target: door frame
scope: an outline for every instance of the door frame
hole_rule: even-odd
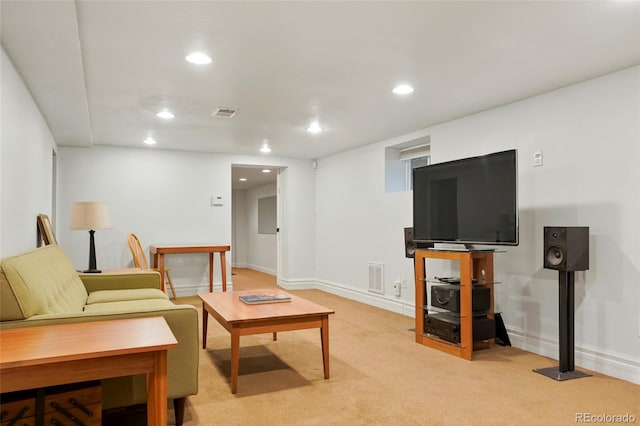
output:
[[[282,274],[286,266],[286,260],[282,254],[285,253],[283,236],[286,228],[285,202],[286,194],[286,172],[287,166],[281,165],[272,165],[256,163],[252,164],[246,163],[231,163],[231,173],[233,174],[233,167],[252,168],[268,168],[273,169],[276,173],[276,268],[276,282],[279,285]],[[237,225],[233,207],[234,190],[232,184],[231,197],[232,208],[231,215],[232,249],[232,255],[231,262],[233,267],[237,259],[233,248],[238,246],[237,235],[236,231]]]

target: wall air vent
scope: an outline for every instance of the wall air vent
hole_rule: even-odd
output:
[[[232,108],[226,108],[220,107],[215,110],[212,114],[213,117],[226,118],[232,118],[235,114],[237,110]]]
[[[368,291],[373,293],[384,294],[384,289],[383,280],[384,276],[383,271],[383,264],[370,262],[368,263],[369,277],[369,284]]]

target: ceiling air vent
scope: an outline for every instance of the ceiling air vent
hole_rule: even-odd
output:
[[[228,108],[220,107],[222,108],[217,108],[212,114],[213,117],[227,118],[231,118],[235,115],[236,111],[236,110],[232,108]]]

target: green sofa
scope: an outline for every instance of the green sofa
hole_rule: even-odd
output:
[[[163,316],[178,341],[178,347],[168,351],[167,373],[168,377],[168,398],[173,399],[176,416],[176,424],[182,424],[186,396],[196,394],[198,387],[198,310],[191,305],[174,305],[160,288],[160,274],[152,271],[144,272],[91,274],[79,274],[61,248],[56,245],[48,245],[26,253],[0,260],[0,329],[80,322],[151,316]],[[146,402],[146,380],[144,375],[108,379],[102,381],[102,403],[104,409],[129,406]]]

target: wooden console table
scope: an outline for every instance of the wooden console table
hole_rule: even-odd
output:
[[[214,269],[213,262],[214,253],[220,253],[222,282],[222,290],[226,292],[226,258],[225,253],[230,250],[230,245],[150,245],[150,252],[153,259],[153,268],[157,268],[161,276],[161,280],[162,290],[165,291],[165,277],[164,254],[171,254],[198,253],[209,253],[209,292],[213,292],[213,273]]]
[[[147,425],[163,426],[167,425],[167,383],[166,372],[167,364],[166,351],[177,346],[178,342],[163,317],[138,318],[29,327],[0,330],[0,393],[123,376],[142,374],[147,374]]]

